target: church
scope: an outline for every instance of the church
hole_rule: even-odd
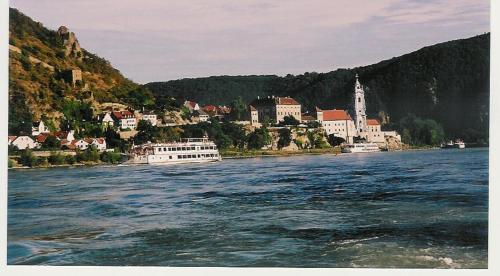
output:
[[[381,125],[378,119],[368,119],[366,114],[366,110],[365,93],[363,88],[358,79],[358,74],[356,74],[356,78],[354,90],[354,111],[355,115],[354,118],[354,122],[356,130],[356,136],[363,138],[368,142],[381,143],[385,143],[387,138],[392,137],[401,142],[401,136],[395,131],[381,131]]]

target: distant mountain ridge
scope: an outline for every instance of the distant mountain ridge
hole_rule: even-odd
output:
[[[322,108],[351,108],[355,75],[359,74],[361,83],[365,86],[368,116],[378,117],[386,123],[393,123],[411,113],[423,118],[431,118],[442,124],[448,136],[463,136],[465,131],[470,136],[480,137],[487,140],[489,119],[489,95],[490,33],[469,38],[451,41],[429,46],[405,55],[380,62],[376,64],[349,69],[340,69],[326,73],[307,73],[295,76],[289,75],[284,77],[272,76],[223,76],[150,83],[146,84],[156,97],[170,96],[189,99],[205,104],[228,104],[239,96],[248,103],[257,96],[291,96],[303,104],[306,110],[313,110],[314,106]]]

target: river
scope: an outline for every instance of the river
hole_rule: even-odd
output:
[[[50,265],[173,266],[304,267],[487,268],[488,257],[488,148],[462,149],[357,154],[274,157],[224,160],[216,163],[161,166],[121,166],[10,170],[8,176],[8,264]]]

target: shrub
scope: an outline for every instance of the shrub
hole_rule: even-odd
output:
[[[281,149],[290,145],[292,138],[290,129],[286,128],[284,128],[279,130],[279,139],[277,145],[278,143],[278,148]]]
[[[331,146],[333,147],[338,146],[346,141],[345,139],[341,137],[337,137],[333,134],[330,134],[328,137],[328,141]]]
[[[108,163],[115,164],[120,162],[121,160],[121,155],[117,152],[103,152],[100,157],[101,161]]]
[[[75,156],[71,155],[66,155],[65,158],[65,162],[68,164],[73,165],[76,161]]]
[[[48,162],[53,165],[61,165],[65,163],[65,157],[59,153],[51,152],[51,154],[48,159]]]

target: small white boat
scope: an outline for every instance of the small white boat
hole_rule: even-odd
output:
[[[140,164],[167,164],[190,163],[213,162],[222,160],[215,143],[206,138],[184,138],[180,142],[164,143],[149,143],[133,147],[132,152],[132,157],[129,163]]]
[[[459,140],[457,140],[454,144],[455,147],[459,149],[464,149],[465,147],[465,143],[463,141]]]
[[[352,144],[346,144],[346,145],[342,147],[341,152],[344,153],[359,153],[376,152],[380,152],[381,150],[377,144],[373,143],[356,143]]]
[[[456,140],[454,143],[451,139],[450,141],[446,143],[442,143],[441,146],[442,149],[454,149],[452,148],[464,149],[465,147],[465,143],[461,140]]]

